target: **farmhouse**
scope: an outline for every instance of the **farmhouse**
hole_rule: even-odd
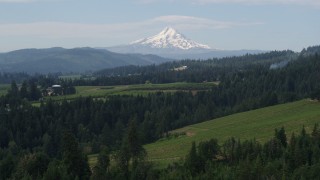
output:
[[[174,71],[183,71],[187,69],[189,67],[185,66],[180,66],[182,67],[174,68]]]
[[[47,88],[45,92],[44,96],[52,96],[59,95],[63,95],[63,93],[62,86],[60,85],[52,85],[52,86]]]

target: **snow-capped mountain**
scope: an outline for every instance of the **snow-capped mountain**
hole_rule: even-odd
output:
[[[148,46],[152,48],[175,48],[184,50],[195,49],[193,48],[202,49],[212,49],[207,45],[201,44],[191,40],[185,37],[185,36],[178,32],[174,29],[170,27],[166,27],[166,28],[162,30],[159,34],[156,35],[151,37],[138,40],[131,43],[130,44],[130,45],[137,46],[137,45]]]
[[[146,38],[141,39],[130,43],[126,45],[112,47],[106,48],[107,50],[118,53],[125,53],[130,54],[134,53],[143,54],[152,54],[160,56],[167,58],[178,59],[206,59],[216,57],[237,56],[247,54],[247,53],[252,54],[261,52],[263,51],[249,50],[240,50],[232,51],[220,50],[212,48],[207,45],[201,44],[189,39],[174,29],[170,27],[165,27],[161,32],[156,35]]]

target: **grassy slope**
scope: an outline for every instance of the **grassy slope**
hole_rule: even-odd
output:
[[[271,138],[274,134],[274,129],[284,127],[289,138],[292,132],[299,133],[303,125],[309,133],[316,122],[320,122],[320,103],[308,100],[302,100],[296,102],[278,105],[232,115],[197,124],[192,125],[173,131],[174,132],[185,132],[188,134],[176,138],[160,140],[151,144],[145,145],[150,160],[157,163],[162,167],[173,161],[176,161],[181,158],[185,157],[191,146],[192,141],[200,142],[212,138],[217,138],[220,143],[233,136],[242,140],[256,138],[259,142],[264,142]]]

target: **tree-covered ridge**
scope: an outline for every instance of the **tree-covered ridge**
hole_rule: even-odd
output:
[[[0,53],[0,72],[26,72],[32,74],[37,73],[41,73],[45,74],[50,73],[56,73],[60,72],[65,73],[75,72],[82,73],[92,71],[96,71],[105,68],[113,68],[115,67],[136,64],[134,65],[144,65],[157,64],[171,60],[154,55],[130,54],[121,54],[108,51],[103,49],[85,48],[75,48],[71,49],[57,48],[49,48],[47,49],[26,49],[18,50],[6,53]]]
[[[95,73],[96,80],[88,80],[82,79],[75,81],[75,85],[108,85],[131,84],[139,84],[144,83],[147,81],[153,83],[164,83],[179,82],[183,81],[190,82],[218,81],[226,75],[235,73],[240,71],[244,71],[252,68],[252,66],[260,65],[269,70],[270,65],[279,62],[295,60],[297,56],[297,54],[291,51],[272,51],[272,52],[255,55],[246,55],[238,57],[230,57],[219,59],[211,59],[203,61],[201,60],[186,60],[164,63],[159,65],[143,66],[142,67],[136,66],[127,66],[103,70]],[[186,70],[179,71],[173,70],[176,68],[182,67],[185,66]]]
[[[229,67],[240,68],[249,64],[256,63],[260,63],[258,64],[264,63],[269,65],[273,63],[287,59],[293,58],[298,55],[291,51],[270,51],[272,52],[258,54],[254,55],[250,54],[239,56],[220,58],[216,58],[205,60],[197,60],[187,59],[180,61],[168,62],[155,66],[156,65],[142,66],[126,66],[109,69],[102,70],[96,72],[97,75],[102,76],[126,76],[129,74],[146,74],[154,72],[161,72],[171,70],[175,67],[179,67],[180,66],[185,65],[189,67],[189,69],[193,70],[206,67]]]

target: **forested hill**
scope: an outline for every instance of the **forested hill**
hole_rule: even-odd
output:
[[[251,64],[257,64],[270,65],[274,63],[278,63],[284,61],[289,61],[297,58],[298,54],[288,50],[289,51],[273,51],[265,53],[257,54],[249,54],[241,56],[237,56],[221,58],[216,58],[205,60],[196,60],[188,59],[180,61],[169,62],[158,65],[142,66],[127,66],[108,69],[101,70],[96,72],[96,75],[103,76],[126,76],[129,74],[133,75],[134,74],[140,74],[144,75],[149,73],[162,72],[173,70],[175,68],[183,66],[187,66],[189,71],[209,68],[213,68],[232,67],[235,69],[239,69]]]
[[[188,82],[221,81],[225,76],[239,72],[244,72],[248,70],[253,69],[259,66],[260,68],[268,70],[272,67],[280,68],[279,64],[284,63],[285,66],[290,62],[296,60],[300,54],[289,51],[272,51],[272,52],[255,55],[246,55],[238,57],[231,57],[219,59],[199,60],[186,60],[164,63],[159,65],[141,66],[129,66],[119,67],[111,69],[107,69],[94,73],[95,80],[87,80],[83,78],[74,82],[77,85],[114,85],[137,84],[142,84],[147,82],[154,83],[168,83],[185,81]]]
[[[64,73],[69,72],[77,72],[83,73],[87,71],[94,71],[99,70],[105,68],[112,68],[120,66],[131,65],[144,65],[157,64],[165,62],[170,60],[158,56],[152,55],[126,54],[121,54],[115,53],[105,50],[101,50],[90,48],[76,48],[72,49],[56,48],[50,48],[48,49],[26,49],[9,52],[0,54],[0,72],[16,72],[39,73],[45,74],[50,73],[55,73],[60,72]]]
[[[220,58],[215,58],[204,60],[185,59],[185,60],[164,63],[159,65],[141,66],[127,66],[112,68],[101,70],[96,72],[95,75],[100,76],[105,76],[109,77],[116,76],[141,75],[142,77],[151,74],[152,76],[158,73],[163,73],[162,76],[170,75],[175,76],[183,76],[191,71],[199,71],[204,72],[208,70],[215,71],[211,73],[220,74],[224,73],[220,70],[226,67],[228,71],[233,71],[242,70],[249,67],[249,65],[256,65],[258,64],[267,67],[276,68],[280,68],[286,65],[289,61],[296,60],[300,56],[304,56],[304,57],[317,54],[320,54],[320,46],[312,46],[305,49],[298,53],[289,50],[283,51],[272,51],[264,53],[258,54],[249,54],[241,56],[237,56]],[[174,68],[182,67],[187,65],[188,71],[183,71],[173,72]]]

